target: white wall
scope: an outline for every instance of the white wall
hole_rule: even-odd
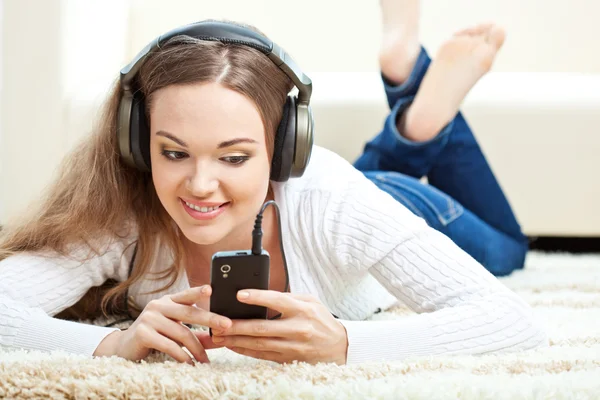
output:
[[[60,133],[62,121],[62,89],[64,83],[61,79],[63,60],[63,51],[59,34],[62,21],[60,2],[43,2],[32,0],[6,0],[3,5],[2,46],[2,79],[3,83],[0,149],[1,174],[0,179],[0,194],[3,205],[1,222],[5,223],[5,216],[11,213],[18,204],[33,200],[43,184],[50,179],[55,166],[63,154],[64,138]]]
[[[58,165],[74,141],[68,134],[65,122],[68,117],[68,101],[83,88],[95,90],[99,94],[98,88],[106,88],[119,70],[124,58],[129,1],[123,0],[92,0],[85,2],[77,0],[5,0],[3,10],[4,22],[2,26],[2,68],[1,77],[4,84],[1,96],[2,108],[0,129],[3,133],[0,139],[0,205],[0,223],[5,223],[25,208],[29,202],[34,201],[54,176]]]

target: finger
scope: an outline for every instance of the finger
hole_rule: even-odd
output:
[[[280,353],[275,352],[263,351],[258,351],[249,349],[234,347],[229,347],[230,350],[239,354],[258,359],[262,359],[279,363],[287,362],[285,356]]]
[[[213,336],[232,336],[236,335],[262,337],[279,337],[284,338],[301,337],[310,332],[306,332],[309,328],[299,328],[293,324],[284,323],[280,320],[272,320],[253,319],[249,320],[234,320],[232,326],[225,330],[213,330]]]
[[[204,347],[203,347],[198,339],[189,328],[186,327],[181,324],[166,318],[162,318],[159,327],[155,329],[161,334],[173,340],[187,348],[198,362],[206,363],[210,363]]]
[[[209,332],[201,331],[195,331],[197,332],[193,332],[205,350],[220,348],[224,347],[224,345],[215,343],[213,342],[212,338],[209,334]]]
[[[193,366],[193,361],[187,353],[176,343],[172,340],[160,334],[154,329],[149,329],[147,335],[149,335],[145,338],[144,343],[146,347],[155,349],[170,356],[176,360],[183,363],[187,363]]]
[[[237,347],[265,352],[290,353],[290,341],[283,339],[258,337],[242,336],[235,336],[229,337],[213,337],[213,341],[222,346],[229,347]],[[223,338],[222,343],[217,341]]]
[[[211,289],[210,285],[203,285],[198,287],[194,287],[183,291],[169,296],[172,301],[180,304],[189,305],[193,305],[195,304],[204,297],[210,297],[211,293]]]
[[[231,319],[198,307],[191,305],[184,305],[173,302],[169,303],[160,301],[152,304],[151,308],[156,308],[156,311],[168,318],[186,323],[196,324],[206,326],[215,329],[225,329],[231,326],[232,322]]]
[[[304,302],[297,299],[287,293],[283,293],[278,291],[269,290],[245,289],[238,292],[237,297],[239,301],[244,303],[262,306],[278,311],[284,314],[288,314],[293,315],[298,312],[304,310]],[[241,293],[246,292],[250,295],[247,297],[242,297]]]

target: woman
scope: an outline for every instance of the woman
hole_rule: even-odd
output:
[[[42,206],[18,226],[7,227],[0,246],[0,343],[3,347],[66,351],[97,356],[115,355],[132,360],[144,359],[154,348],[181,362],[209,362],[206,350],[224,346],[243,355],[279,362],[303,361],[349,364],[373,360],[397,360],[410,356],[449,353],[479,354],[492,351],[529,349],[546,343],[545,334],[533,323],[531,308],[456,244],[403,205],[403,188],[417,185],[397,172],[361,172],[331,152],[315,146],[303,176],[273,181],[274,153],[278,153],[275,135],[286,116],[285,100],[293,85],[290,77],[253,46],[176,36],[146,57],[137,72],[134,93],[141,94],[149,125],[146,137],[150,172],[134,167],[118,141],[123,88],[116,84],[96,131],[71,154]],[[446,87],[447,100],[431,106],[439,118],[428,126],[419,126],[408,112],[400,113],[417,90],[429,60],[423,52],[414,60],[403,56],[411,72],[402,79],[397,60],[382,53],[382,69],[392,110],[383,132],[369,144],[356,166],[363,170],[398,170],[405,164],[416,168],[407,173],[416,177],[435,168],[427,165],[435,155],[449,163],[452,135],[470,135],[460,116],[448,122],[466,92],[476,80],[474,56],[453,43],[445,47],[429,69],[411,108],[416,111],[420,95],[425,103],[443,76],[470,75],[459,88]],[[250,249],[254,218],[267,200],[275,200],[281,211],[281,228],[273,208],[266,208],[263,221],[263,246],[271,255],[271,279],[268,291],[248,290],[249,296],[238,301],[264,306],[282,315],[279,320],[234,320],[209,312],[211,255],[220,250]],[[102,296],[102,312],[126,295],[126,304],[137,310],[137,317],[127,331],[53,318],[111,279],[118,284]],[[369,316],[400,301],[420,314],[395,321],[364,322]],[[499,44],[492,36],[493,26],[459,34],[471,47],[486,46],[492,58]],[[455,206],[454,215],[444,215],[444,224],[477,217]],[[212,328],[214,335],[188,329],[188,323]],[[452,70],[444,70],[447,58],[465,58]],[[453,184],[471,186],[473,177],[463,176]],[[219,30],[236,25],[211,21]],[[397,31],[396,43],[405,43],[404,32]],[[404,139],[396,127],[407,127]]]

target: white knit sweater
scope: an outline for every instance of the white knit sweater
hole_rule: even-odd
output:
[[[338,316],[347,330],[349,345],[347,357],[348,365],[366,361],[399,360],[411,356],[524,350],[547,344],[546,334],[534,323],[530,307],[448,238],[430,227],[421,219],[376,186],[338,155],[315,146],[310,164],[303,177],[274,185],[275,201],[280,205],[284,248],[288,263],[290,291],[312,294]],[[73,249],[73,257],[65,258],[47,253],[23,253],[0,261],[0,346],[48,351],[58,349],[91,356],[104,337],[116,329],[95,326],[56,319],[52,316],[74,304],[91,288],[111,278],[121,281],[126,279],[133,248],[124,249],[135,237],[109,240],[102,255],[84,263],[77,261],[78,256],[87,254],[85,249]],[[129,293],[142,309],[151,299],[190,288],[185,270],[169,290],[150,295],[143,294],[164,286],[165,282],[145,279],[132,287]],[[387,321],[363,321],[379,308],[384,309],[399,301],[419,313],[399,320]],[[158,247],[152,271],[160,271],[170,264],[169,252]]]

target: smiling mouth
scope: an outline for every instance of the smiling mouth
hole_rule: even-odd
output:
[[[207,207],[201,207],[187,202],[183,200],[182,200],[185,204],[187,206],[191,209],[202,213],[209,213],[218,209],[228,204],[230,202],[226,202],[221,204],[217,206]]]

